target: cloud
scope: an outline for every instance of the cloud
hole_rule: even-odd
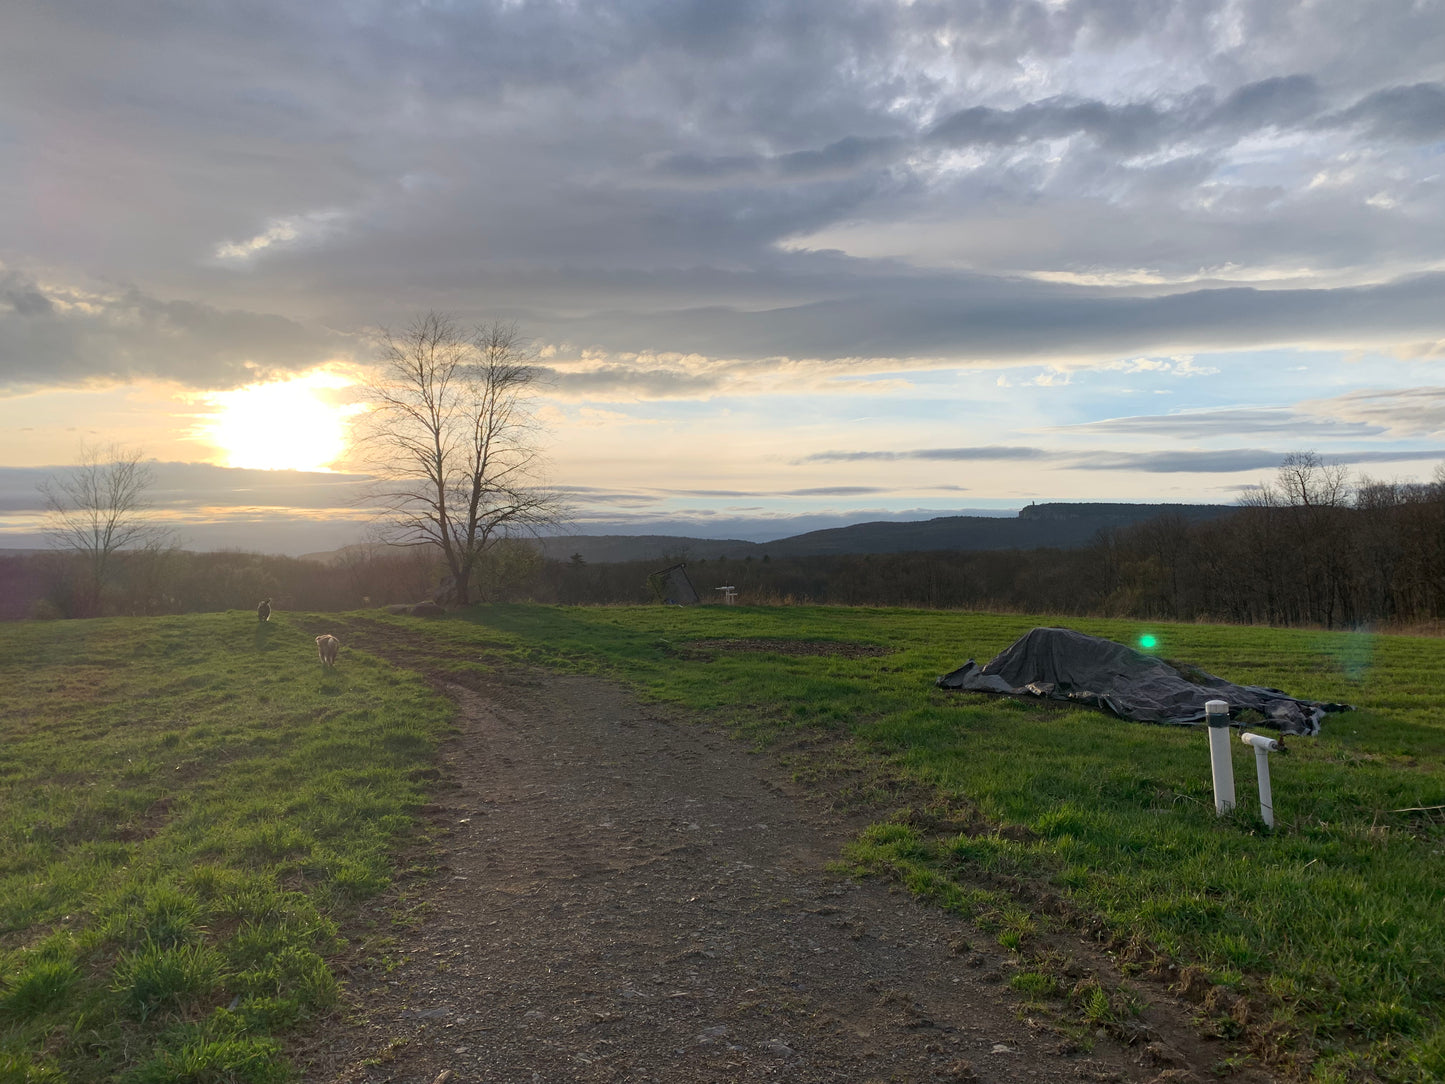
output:
[[[1165,101],[1152,100],[1117,103],[1071,97],[1047,98],[1007,110],[974,105],[943,117],[925,134],[925,140],[955,146],[990,146],[1086,137],[1105,149],[1128,156],[1151,153],[1173,142],[1188,143],[1204,139],[1237,140],[1265,129],[1327,129],[1366,125],[1375,136],[1414,144],[1438,139],[1445,130],[1445,86],[1433,82],[1380,89],[1340,110],[1326,111],[1328,100],[1313,75],[1298,73],[1284,76],[1273,76],[1234,88],[1220,100],[1215,89],[1206,86]]]
[[[876,486],[836,485],[779,490],[757,489],[712,489],[661,487],[644,492],[617,492],[599,487],[579,486],[552,486],[555,491],[575,499],[581,505],[653,505],[681,499],[701,498],[712,499],[781,499],[803,497],[855,497],[894,493],[895,489]],[[929,486],[928,489],[964,492],[966,487],[952,486]]]
[[[1398,344],[1391,348],[1391,354],[1403,360],[1440,360],[1445,359],[1445,339],[1405,344]]]
[[[1445,138],[1445,85],[1438,83],[1417,83],[1410,85],[1388,87],[1372,93],[1349,107],[1322,120],[1321,124],[1342,126],[1361,125],[1367,127],[1373,136],[1413,143],[1424,143]]]
[[[1279,467],[1286,453],[1282,451],[1256,448],[1238,448],[1221,450],[1154,452],[1099,452],[1079,457],[1070,465],[1075,469],[1098,471],[1140,471],[1148,473],[1232,473],[1249,470],[1275,469]],[[1418,449],[1414,450],[1341,451],[1321,451],[1324,461],[1345,464],[1416,461],[1445,457],[1445,449]]]
[[[876,460],[887,461],[910,460],[940,461],[1046,461],[1074,469],[1093,470],[1131,470],[1152,473],[1189,472],[1226,472],[1278,466],[1285,453],[1266,449],[1232,449],[1217,451],[1137,452],[1099,450],[1082,453],[1065,449],[1050,450],[1031,447],[948,448],[901,451],[826,452],[807,457],[806,461],[839,461],[846,462]]]
[[[315,243],[337,228],[346,218],[341,211],[330,210],[275,218],[261,232],[246,240],[238,242],[228,241],[217,245],[214,251],[214,259],[244,264],[271,249],[299,244]]]
[[[751,490],[731,489],[660,489],[658,494],[668,497],[699,498],[748,499],[758,497],[757,493]]]
[[[926,134],[929,140],[953,146],[997,145],[1057,139],[1075,135],[1089,136],[1107,149],[1126,154],[1134,154],[1157,146],[1168,123],[1165,115],[1152,105],[1140,103],[1112,106],[1101,102],[1057,98],[1030,103],[1010,111],[976,106],[960,110],[942,119]]]
[[[1351,424],[1401,436],[1435,435],[1445,433],[1445,388],[1434,386],[1398,389],[1362,389],[1337,396],[1307,401],[1301,405],[1347,425]]]
[[[9,10],[0,44],[0,131],[19,169],[0,171],[7,266],[0,274],[0,387],[11,390],[159,377],[199,389],[230,388],[366,352],[363,330],[437,307],[466,320],[501,315],[559,351],[546,361],[556,396],[573,401],[694,399],[812,394],[833,375],[1029,365],[1005,398],[1032,427],[1074,394],[1025,386],[1036,365],[1058,375],[1113,362],[1206,378],[1189,354],[1282,344],[1349,348],[1445,342],[1445,283],[1437,237],[1445,234],[1445,176],[1439,168],[1442,81],[1435,11],[1408,0],[1352,5],[1243,0],[1201,4],[808,0],[779,4],[606,0],[593,4],[335,5],[280,2],[198,6],[179,19],[162,4],[111,6],[60,2]],[[1438,427],[1432,404],[1360,398],[1327,410],[1241,415],[1235,435],[1218,418],[1131,423],[1179,440],[1293,446],[1292,425],[1335,442]],[[961,439],[913,419],[917,452],[820,452],[846,458],[969,458],[977,450],[938,448]],[[1004,461],[1064,463],[1000,427],[969,436]],[[886,411],[906,397],[871,389]],[[1122,419],[1082,433],[1130,432]]]
[[[550,390],[564,396],[607,400],[615,396],[623,396],[654,399],[703,397],[717,390],[723,384],[720,374],[699,373],[660,367],[643,368],[622,364],[608,364],[584,370],[575,371],[543,367],[544,382]]]
[[[157,513],[193,513],[205,508],[242,507],[262,507],[322,511],[354,509],[371,477],[360,474],[256,470],[219,467],[206,463],[150,462],[146,464],[154,479],[145,496]],[[45,508],[37,487],[46,479],[70,468],[60,465],[43,467],[0,467],[0,510],[40,512]]]
[[[1196,290],[1155,297],[1100,297],[1076,288],[1043,283],[1011,286],[1005,291],[976,276],[957,277],[947,295],[939,291],[949,278],[912,280],[913,294],[885,287],[855,297],[760,309],[716,306],[698,309],[613,311],[581,317],[535,317],[526,326],[552,342],[584,341],[601,354],[627,355],[644,341],[656,355],[732,357],[736,361],[704,371],[680,366],[611,362],[586,368],[548,366],[556,392],[573,397],[686,398],[708,396],[749,372],[748,361],[768,362],[750,371],[754,381],[769,370],[804,363],[819,367],[845,361],[861,372],[962,364],[1011,364],[1070,356],[1150,353],[1185,341],[1198,350],[1301,341],[1359,343],[1441,333],[1445,274],[1417,276],[1380,286],[1311,290]],[[344,335],[282,316],[153,297],[134,287],[85,290],[70,286],[45,288],[15,272],[3,272],[5,293],[25,300],[0,311],[0,384],[16,388],[157,377],[200,388],[232,388],[370,350],[362,333]]]
[[[885,493],[890,491],[881,487],[865,486],[826,486],[798,489],[785,491],[784,496],[855,496]]]
[[[1059,469],[1156,473],[1232,473],[1241,471],[1277,468],[1289,450],[1261,448],[1189,449],[1162,451],[1091,450],[1087,452],[1065,449],[1015,448],[916,449],[905,451],[861,451],[817,453],[800,462],[907,461],[1035,461],[1055,464]],[[1445,449],[1395,449],[1351,450],[1322,450],[1321,455],[1326,461],[1343,463],[1398,462],[1424,460],[1445,456]],[[1319,434],[1300,433],[1301,437]]]
[[[1202,118],[1206,127],[1227,129],[1235,133],[1253,132],[1265,127],[1288,127],[1297,125],[1316,115],[1325,99],[1317,81],[1311,74],[1296,73],[1285,76],[1273,76],[1237,87]]]
[[[1277,407],[1259,408],[1241,407],[1179,412],[1161,415],[1143,415],[1106,419],[1092,422],[1046,427],[1044,431],[1169,437],[1179,439],[1230,438],[1245,434],[1276,434],[1311,439],[1379,436],[1387,430],[1381,425],[1326,416],[1316,411]]]
[[[372,516],[361,499],[370,480],[366,475],[232,469],[202,463],[148,462],[155,481],[145,494],[155,517],[176,531],[181,543],[189,549],[235,548],[296,554],[328,549],[364,540]],[[43,529],[44,500],[37,489],[41,482],[67,469],[65,465],[25,468],[0,466],[0,547],[41,549],[48,544]]]
[[[1220,371],[1217,367],[1198,365],[1191,355],[1178,355],[1167,358],[1138,357],[1130,359],[1118,359],[1090,366],[1093,370],[1118,371],[1129,373],[1153,372],[1170,373],[1176,376],[1185,378],[1217,375]]]
[[[795,183],[793,182],[845,177],[860,169],[891,164],[910,150],[910,141],[898,136],[880,137],[847,136],[821,147],[795,150],[780,154],[729,155],[705,156],[694,153],[665,154],[654,161],[653,168],[660,177],[692,182],[737,182],[749,180]]]
[[[805,456],[797,462],[845,462],[913,460],[938,461],[981,461],[1029,460],[1047,458],[1052,454],[1042,449],[1022,446],[981,446],[974,447],[919,449],[900,451],[826,451]]]
[[[606,505],[637,506],[656,504],[663,499],[660,495],[653,493],[629,491],[619,491],[587,486],[557,485],[549,488],[567,498],[574,498],[589,505],[600,504]]]
[[[662,350],[740,358],[778,357],[826,359],[877,356],[905,359],[940,358],[959,363],[1149,353],[1185,345],[1199,351],[1271,344],[1397,342],[1402,336],[1445,328],[1445,273],[1410,277],[1383,285],[1329,289],[1266,290],[1247,288],[1184,291],[1157,297],[1101,297],[1081,289],[1039,283],[1013,286],[1006,295],[973,276],[959,276],[945,294],[940,281],[915,281],[912,295],[896,296],[885,290],[839,299],[751,311],[713,307],[656,313],[636,311],[599,314],[562,323],[559,338],[589,341],[601,349],[624,350],[640,338]]]
[[[1151,473],[1231,473],[1248,470],[1273,469],[1281,463],[1284,453],[1271,449],[1243,448],[1211,451],[1144,452],[1098,452],[1079,457],[1071,465],[1078,470],[1140,471]]]
[[[356,340],[272,314],[221,308],[191,301],[157,299],[132,286],[83,288],[71,285],[41,284],[15,270],[0,271],[0,296],[9,302],[8,311],[0,307],[0,386],[12,389],[74,385],[95,381],[124,381],[154,377],[200,388],[230,388],[256,382],[274,374],[307,370],[351,349]]]
[[[0,272],[0,299],[17,317],[32,317],[48,315],[54,311],[54,302],[32,283],[23,281],[21,277],[11,272]]]

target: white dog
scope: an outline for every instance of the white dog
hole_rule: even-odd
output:
[[[324,667],[334,667],[340,645],[339,639],[329,634],[325,634],[315,637],[321,662]]]

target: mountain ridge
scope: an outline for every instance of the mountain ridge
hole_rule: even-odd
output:
[[[939,550],[994,550],[1080,547],[1088,544],[1103,530],[1170,516],[1190,521],[1213,519],[1237,511],[1236,505],[1089,503],[1052,502],[1027,506],[1014,518],[975,516],[951,516],[911,522],[877,521],[812,531],[768,542],[661,535],[570,535],[537,538],[534,543],[546,558],[566,560],[578,554],[586,563],[614,563],[639,560],[687,560],[760,557],[799,557],[850,554],[920,552]]]

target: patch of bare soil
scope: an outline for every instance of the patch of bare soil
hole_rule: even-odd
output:
[[[877,645],[837,641],[808,641],[761,638],[719,638],[687,641],[686,648],[705,651],[770,653],[796,656],[832,656],[852,658],[879,657],[892,653],[889,648]]]
[[[1193,1037],[1176,1010],[1147,1012],[1134,1046],[1101,1037],[1085,1052],[1047,1020],[1031,1018],[1007,987],[1011,960],[985,934],[885,883],[852,880],[827,870],[850,834],[838,815],[794,785],[773,759],[702,723],[674,718],[597,679],[515,671],[443,685],[458,704],[458,733],[444,746],[433,821],[442,829],[440,870],[421,888],[421,921],[397,927],[388,960],[358,966],[347,985],[351,1018],[304,1053],[306,1079],[340,1084],[607,1081],[632,1082],[1095,1081],[1202,1080],[1224,1050]]]

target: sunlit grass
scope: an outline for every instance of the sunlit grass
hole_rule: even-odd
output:
[[[1400,1081],[1445,1079],[1445,859],[1439,816],[1407,810],[1445,804],[1445,721],[1438,710],[1445,681],[1445,641],[1365,634],[1069,620],[1069,626],[1131,644],[1151,634],[1155,655],[1196,664],[1233,682],[1271,685],[1308,698],[1354,703],[1358,712],[1329,716],[1319,737],[1288,739],[1290,754],[1272,761],[1277,829],[1271,833],[1257,817],[1251,751],[1235,745],[1240,809],[1228,819],[1215,818],[1205,737],[1201,730],[1128,723],[1088,710],[941,692],[931,682],[971,656],[983,662],[1035,624],[1064,623],[1024,617],[836,608],[596,608],[494,607],[475,616],[426,626],[439,642],[488,640],[536,663],[615,675],[650,696],[705,711],[761,741],[819,727],[846,735],[943,807],[967,805],[1000,832],[936,837],[899,820],[865,832],[851,851],[860,868],[888,870],[946,906],[989,918],[1001,944],[1017,949],[1028,942],[1027,914],[1008,912],[992,884],[1000,874],[1044,881],[1123,935],[1139,936],[1181,963],[1199,964],[1217,982],[1247,993],[1275,1022],[1316,1054],[1315,1073],[1323,1081],[1370,1070]],[[887,647],[887,656],[854,657],[689,650],[690,642],[731,637],[830,640]]]
[[[340,990],[327,960],[339,950],[338,918],[389,883],[395,849],[412,827],[411,812],[422,797],[412,773],[427,764],[449,708],[417,679],[353,651],[338,671],[320,670],[311,637],[284,618],[259,626],[253,614],[232,614],[0,626],[0,987],[0,1080],[271,1082],[291,1076],[279,1036],[331,1010]]]

